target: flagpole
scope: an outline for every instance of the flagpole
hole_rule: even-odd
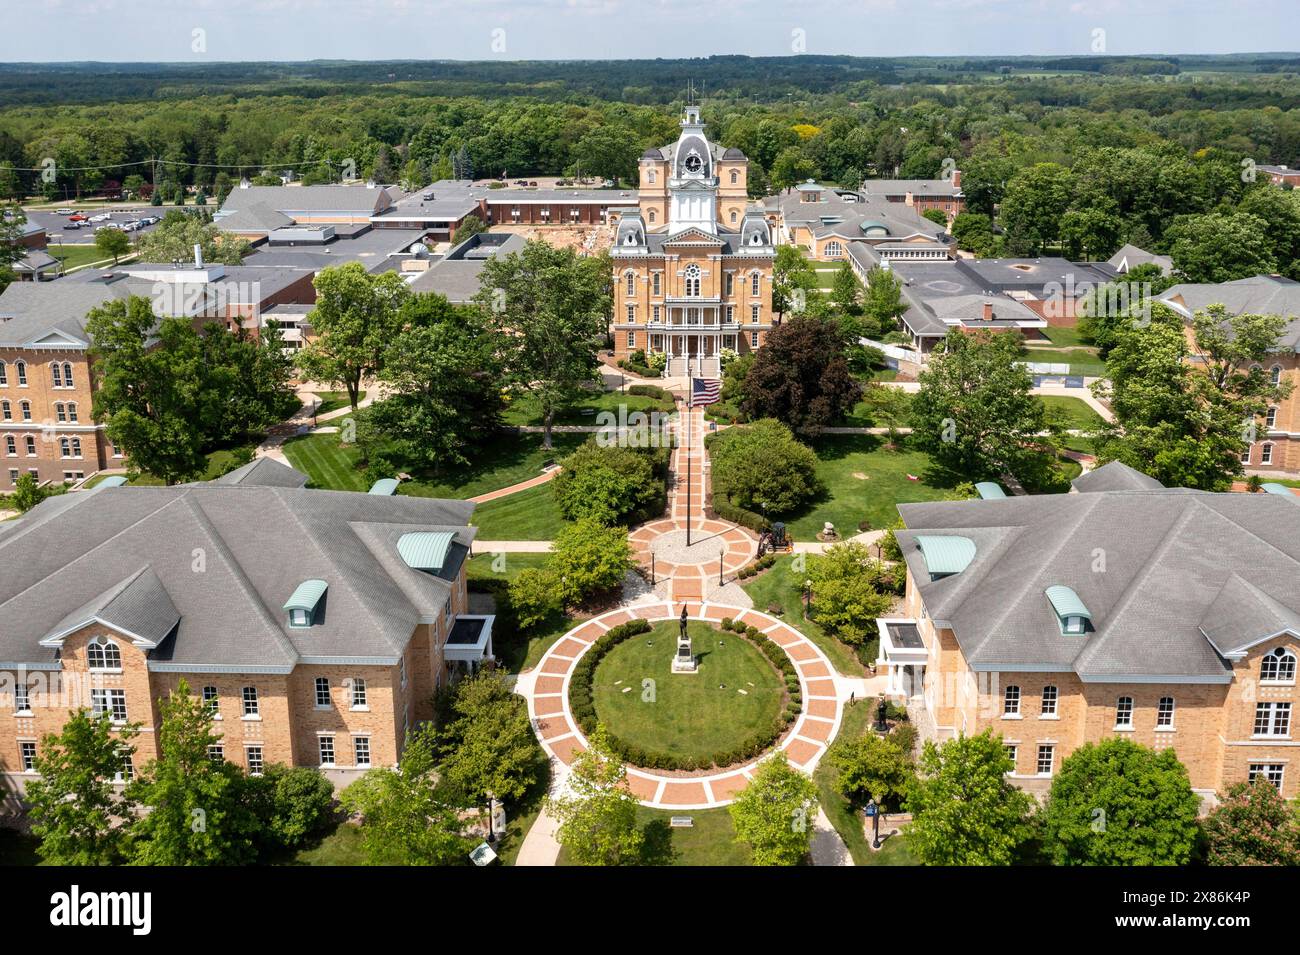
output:
[[[691,461],[691,411],[693,407],[693,380],[688,374],[688,413],[686,423],[686,462],[687,478],[686,542],[688,549],[691,545],[691,509],[692,497],[691,492],[692,488]]]

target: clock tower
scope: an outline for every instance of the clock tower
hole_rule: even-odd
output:
[[[674,234],[693,227],[713,235],[717,233],[717,195],[719,180],[714,168],[712,152],[701,121],[699,106],[686,106],[681,125],[681,134],[673,149],[668,183],[669,199],[669,233]]]

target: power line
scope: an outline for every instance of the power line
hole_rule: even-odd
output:
[[[56,164],[54,168],[58,172],[101,171],[148,165],[170,165],[194,168],[209,168],[242,170],[254,167],[265,168],[293,168],[305,166],[329,166],[342,168],[348,165],[347,161],[338,162],[328,159],[283,163],[255,163],[233,164],[195,163],[177,160],[159,159],[147,159],[149,160],[130,161],[109,165],[74,167],[61,167]],[[0,168],[16,171],[43,172],[50,167],[19,167],[0,164]]]

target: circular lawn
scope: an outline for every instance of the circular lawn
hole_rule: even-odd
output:
[[[635,635],[609,650],[596,667],[592,682],[592,696],[597,717],[612,735],[638,749],[705,764],[718,754],[731,752],[780,721],[787,697],[784,678],[762,652],[743,637],[694,620],[687,624],[698,666],[695,673],[672,673],[671,666],[680,625],[675,620],[657,623],[649,633]]]

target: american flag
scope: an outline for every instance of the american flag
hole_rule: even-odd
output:
[[[720,398],[721,382],[717,380],[697,378],[692,378],[691,406],[703,406],[717,402]]]

